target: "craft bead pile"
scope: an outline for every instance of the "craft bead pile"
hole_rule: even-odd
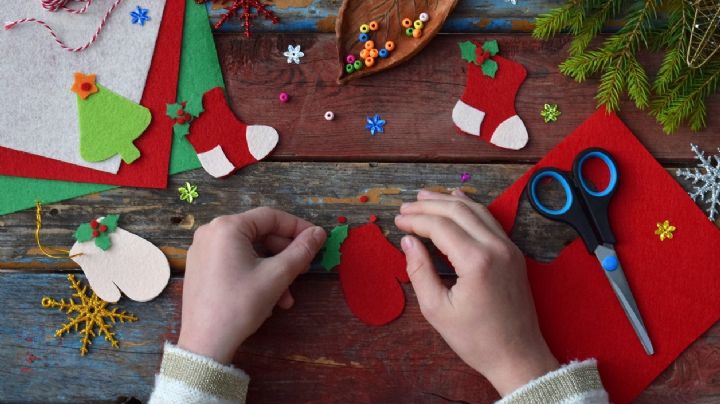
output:
[[[358,55],[350,54],[346,55],[345,60],[346,63],[345,68],[346,73],[351,74],[364,68],[369,68],[375,65],[377,58],[385,59],[389,57],[391,53],[395,48],[395,43],[389,40],[385,42],[384,48],[378,49],[375,47],[375,43],[371,38],[372,33],[379,29],[380,25],[377,21],[372,21],[366,24],[362,24],[359,29],[358,41],[363,44],[363,48]],[[405,34],[410,37],[420,38],[425,24],[429,19],[428,13],[421,13],[415,21],[405,17],[400,24],[405,28]]]

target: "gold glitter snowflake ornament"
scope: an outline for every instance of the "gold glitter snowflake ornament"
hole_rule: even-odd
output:
[[[96,296],[94,291],[91,296],[87,295],[88,287],[83,285],[70,273],[67,277],[71,287],[75,292],[67,303],[63,298],[59,301],[48,297],[43,297],[42,306],[46,308],[56,308],[68,314],[68,322],[55,331],[55,336],[60,337],[72,330],[83,335],[80,353],[84,356],[88,351],[88,345],[92,345],[92,339],[99,334],[104,335],[105,340],[110,342],[111,346],[115,348],[119,348],[119,342],[114,338],[115,333],[111,332],[111,328],[116,321],[125,322],[138,321],[137,317],[124,311],[118,312],[117,307],[111,310],[107,307],[109,303]],[[77,303],[73,298],[81,299]]]

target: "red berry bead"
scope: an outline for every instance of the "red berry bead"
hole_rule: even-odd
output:
[[[181,108],[176,111],[176,115],[179,116],[180,116],[184,115],[185,111]]]
[[[92,229],[96,229],[97,228],[99,224],[96,219],[93,219],[90,223],[90,225]]]
[[[359,197],[359,201],[362,203],[365,203],[369,201],[369,198],[365,195]]]
[[[339,216],[337,219],[337,221],[338,223],[343,224],[347,223],[347,218],[344,216]]]
[[[369,221],[372,223],[375,223],[377,221],[377,217],[376,215],[372,215],[369,217]]]
[[[106,232],[108,229],[109,228],[105,225],[101,225],[99,228],[100,232]]]
[[[92,232],[93,237],[98,237],[100,234],[101,233],[97,230],[93,230],[93,234]]]

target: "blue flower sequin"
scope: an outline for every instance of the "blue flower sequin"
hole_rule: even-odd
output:
[[[377,133],[384,133],[384,126],[386,123],[386,121],[381,119],[379,114],[375,114],[373,118],[367,117],[366,119],[367,123],[366,124],[366,129],[368,129],[373,137]]]

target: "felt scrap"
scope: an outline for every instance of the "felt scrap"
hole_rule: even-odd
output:
[[[95,243],[78,237],[70,252],[71,259],[79,264],[85,274],[92,289],[101,299],[110,302],[117,302],[121,296],[121,291],[130,299],[142,302],[148,301],[159,295],[168,283],[170,275],[169,263],[162,251],[146,240],[115,225],[110,232],[110,223],[106,222],[106,218],[98,218],[97,222],[102,225],[107,223],[108,230],[100,235],[108,238],[112,248],[97,248],[96,246],[100,237],[94,237]],[[118,222],[115,217],[114,223]]]
[[[25,177],[141,187],[164,188],[167,184],[167,170],[171,145],[172,121],[164,116],[167,101],[175,98],[177,90],[181,40],[185,2],[173,1],[165,4],[161,23],[151,25],[160,27],[148,74],[141,74],[143,81],[136,98],[119,89],[126,87],[121,83],[117,83],[118,78],[127,78],[125,70],[131,73],[136,71],[129,66],[117,64],[118,71],[99,70],[91,66],[79,66],[73,70],[91,70],[96,73],[106,87],[148,108],[152,114],[152,119],[147,131],[134,143],[143,156],[130,165],[123,165],[116,174],[96,170],[4,147],[0,147],[0,174]],[[61,81],[62,97],[72,102],[72,108],[61,109],[59,105],[52,105],[37,116],[57,110],[71,117],[73,132],[77,143],[72,144],[72,152],[83,165],[100,163],[86,163],[79,154],[78,122],[75,97],[68,97],[67,73]],[[133,33],[120,39],[125,42],[117,48],[135,48],[127,43],[127,38],[133,38],[141,32],[150,32],[151,26],[140,30],[122,19],[110,19],[107,28],[116,23],[132,27]],[[104,49],[97,44],[80,55],[94,55]],[[56,147],[56,143],[44,137],[33,141]],[[52,133],[62,125],[63,119],[52,123]],[[13,120],[9,125],[0,126],[0,128],[17,127],[17,121]],[[103,45],[112,36],[104,33],[102,41]],[[36,81],[44,83],[49,81],[44,77]],[[105,67],[116,65],[105,60]],[[0,35],[0,47],[3,39],[7,35]],[[106,161],[121,160],[119,156]],[[148,91],[142,92],[147,81]],[[0,89],[5,82],[12,80],[1,80]],[[5,132],[0,132],[0,140],[5,136]],[[24,47],[19,53],[28,53]],[[5,65],[0,63],[0,73]],[[5,111],[0,112],[0,122]],[[162,6],[152,9],[163,10]],[[62,52],[63,56],[73,53]],[[39,64],[35,58],[32,64]],[[54,52],[62,51],[54,47]],[[35,132],[31,137],[39,136]]]
[[[405,299],[404,292],[400,284],[410,282],[406,270],[406,264],[405,255],[387,240],[378,225],[371,223],[366,224],[349,230],[348,235],[340,248],[342,258],[338,268],[339,276],[346,302],[354,315],[362,321],[370,325],[378,326],[386,324],[397,318],[404,311]]]
[[[186,14],[182,45],[182,57],[177,99],[189,99],[191,94],[202,94],[209,89],[224,85],[212,33],[209,26],[207,12],[204,6],[195,4],[194,0],[186,0]],[[34,207],[37,199],[47,204],[97,192],[101,192],[114,188],[113,186],[4,176],[0,176],[0,188],[12,191],[12,198],[0,198],[0,215]],[[170,163],[170,175],[201,167],[195,152],[184,136],[174,136],[172,144],[172,151]],[[158,43],[162,43],[165,30],[161,30]],[[164,18],[168,18],[167,11]]]
[[[84,160],[92,162],[107,160],[118,153],[125,163],[129,164],[140,158],[140,152],[132,142],[142,135],[151,122],[151,115],[150,110],[97,84],[95,92],[91,97],[78,94],[78,105],[80,140],[80,154]]]
[[[68,164],[68,171],[84,167],[99,171],[98,176],[117,173],[122,160],[118,157],[98,162],[86,162],[78,152],[80,141],[75,97],[68,97],[68,77],[78,70],[94,72],[106,87],[135,102],[150,107],[146,99],[150,92],[157,93],[163,82],[152,80],[149,75],[153,59],[160,57],[167,59],[162,63],[173,63],[173,52],[160,56],[156,50],[161,24],[154,24],[139,30],[120,15],[130,12],[134,5],[129,2],[120,2],[114,12],[118,17],[107,19],[100,38],[93,46],[81,52],[68,52],[58,47],[45,30],[28,27],[18,27],[0,35],[0,54],[13,56],[0,63],[0,93],[12,96],[12,102],[6,102],[0,110],[0,146],[15,153],[0,153],[0,174],[40,178],[77,180],[55,166],[50,167],[41,160],[28,161],[24,156],[43,157]],[[37,17],[53,27],[58,36],[68,43],[83,43],[92,36],[109,8],[94,4],[82,15],[66,12],[46,12],[40,1],[4,0],[0,4],[0,13],[6,20],[21,17]],[[167,17],[162,13],[167,0],[146,0],[144,4],[158,11],[158,22]],[[171,71],[164,71],[173,82],[172,94],[178,81]],[[169,24],[178,24],[182,17],[180,12],[180,19],[173,19],[171,13]],[[178,32],[172,45],[175,49],[182,33]],[[144,92],[147,83],[152,83],[153,91]],[[101,182],[90,179],[86,182]]]
[[[655,349],[653,357],[646,355],[595,257],[588,253],[581,239],[576,239],[561,251],[554,261],[545,264],[526,256],[527,270],[542,332],[552,351],[561,363],[576,359],[597,358],[603,384],[608,391],[612,402],[628,403],[644,389],[694,341],[720,319],[720,272],[715,270],[720,259],[720,231],[709,221],[678,184],[650,154],[616,115],[601,108],[490,204],[490,210],[509,234],[515,221],[519,202],[530,175],[541,168],[551,166],[570,171],[575,155],[588,147],[599,147],[608,151],[615,159],[619,170],[619,182],[609,207],[609,218],[617,240],[615,248]],[[661,243],[648,233],[659,217],[672,217],[673,226],[694,230],[673,239],[672,243]],[[590,172],[589,177],[599,174]]]
[[[341,263],[341,258],[340,247],[348,235],[348,225],[345,224],[337,226],[332,229],[328,238],[327,239],[323,248],[323,254],[321,262],[322,267],[328,272]]]

